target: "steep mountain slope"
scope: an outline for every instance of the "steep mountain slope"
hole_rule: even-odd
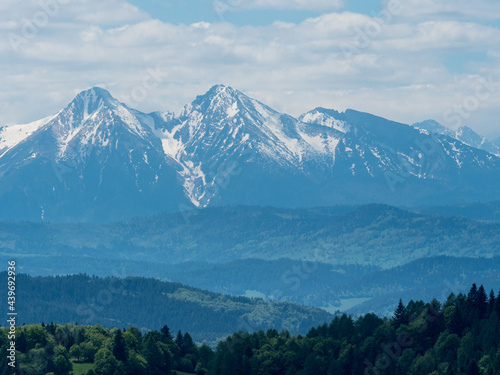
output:
[[[446,137],[439,138],[420,130],[371,115],[350,110],[344,113],[318,108],[296,119],[278,112],[232,88],[218,85],[186,107],[179,116],[163,116],[166,120],[158,124],[168,142],[167,154],[181,164],[185,192],[195,206],[204,207],[210,205],[268,205],[290,207],[379,202],[401,205],[431,204],[445,201],[452,203],[481,199],[495,199],[499,191],[497,183],[500,179],[500,159],[492,155]]]
[[[1,128],[0,137],[0,219],[42,221],[108,221],[169,211],[183,211],[210,206],[245,205],[288,207],[309,207],[342,204],[362,204],[374,202],[405,206],[435,205],[494,200],[500,195],[500,158],[450,137],[352,110],[343,113],[318,107],[297,119],[278,112],[230,87],[217,85],[185,107],[179,115],[168,112],[141,113],[119,102],[103,89],[95,88],[82,92],[64,109],[55,116],[32,124]]]
[[[109,220],[156,212],[160,209],[166,211],[174,211],[183,200],[183,194],[176,182],[177,176],[173,165],[164,156],[161,143],[145,121],[146,116],[121,104],[105,90],[95,88],[81,93],[62,111],[48,122],[39,124],[38,128],[4,153],[0,160],[0,194],[2,206],[0,219],[32,219],[63,220],[67,219],[94,220]]]
[[[336,163],[333,172],[336,181],[343,180],[345,188],[338,189],[346,198],[346,202],[351,202],[357,195],[361,201],[389,202],[398,205],[434,204],[431,202],[461,203],[465,201],[494,200],[498,192],[495,186],[500,177],[499,168],[499,158],[484,151],[473,148],[459,141],[446,136],[437,136],[428,132],[365,113],[349,110],[344,113],[322,108],[318,108],[300,117],[301,121],[309,121],[318,125],[329,126],[333,125],[349,129],[337,147]]]
[[[186,194],[196,207],[205,207],[209,204],[262,204],[283,206],[292,205],[310,205],[309,193],[317,189],[317,181],[310,181],[308,175],[326,159],[327,163],[320,168],[321,172],[333,165],[336,145],[338,141],[338,132],[328,128],[314,129],[285,114],[281,114],[261,103],[229,87],[219,85],[212,87],[204,96],[198,96],[193,103],[185,107],[178,117],[169,118],[159,126],[162,130],[166,153],[182,165],[182,177]]]
[[[15,125],[0,127],[0,157],[4,155],[8,150],[14,147],[23,141],[30,136],[41,127],[45,125],[56,116],[50,116],[48,117],[28,124],[20,125]]]

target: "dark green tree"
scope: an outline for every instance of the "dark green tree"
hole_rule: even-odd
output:
[[[95,360],[94,364],[96,373],[99,375],[113,375],[118,367],[118,362],[111,351],[107,348],[103,348],[99,349],[95,355]]]
[[[164,325],[161,329],[160,331],[163,337],[164,341],[164,342],[168,342],[173,340],[172,335],[168,326],[166,325]]]
[[[126,362],[127,358],[127,350],[124,338],[123,337],[122,330],[118,329],[114,337],[113,344],[113,354],[117,360],[122,362]]]
[[[152,372],[160,368],[164,365],[164,361],[163,354],[156,341],[154,340],[153,335],[146,335],[145,338],[146,340],[144,344],[143,355],[147,362],[149,371]]]
[[[75,341],[76,344],[80,344],[84,342],[86,339],[85,335],[85,331],[82,327],[81,329],[79,329],[76,336]]]
[[[25,353],[26,353],[27,349],[27,341],[26,336],[24,332],[24,330],[21,330],[20,334],[18,335],[16,343],[16,347],[20,352]]]
[[[189,333],[186,332],[183,336],[183,342],[185,354],[193,354],[195,351],[195,345],[193,340]]]
[[[66,357],[62,355],[58,355],[54,360],[54,362],[55,372],[54,370],[55,375],[67,375],[72,369],[72,364]]]
[[[186,353],[185,350],[185,348],[183,334],[182,334],[181,330],[179,330],[176,337],[175,342],[178,346],[180,350],[182,358]]]
[[[396,328],[400,327],[402,325],[407,323],[406,309],[401,299],[400,299],[397,307],[395,311],[393,321],[395,329]]]
[[[128,361],[125,367],[125,373],[128,375],[145,375],[147,372],[148,368],[148,364],[144,357],[137,353],[133,351],[132,350]]]
[[[493,289],[490,292],[489,296],[488,305],[488,314],[491,314],[494,309],[495,305],[495,295]]]
[[[83,355],[83,351],[80,345],[75,344],[70,348],[69,353],[69,355],[74,358],[77,360],[75,361],[79,361],[82,359]]]
[[[483,286],[484,285],[481,285],[478,290],[477,295],[476,305],[475,307],[477,311],[478,318],[479,320],[483,319],[486,315],[488,307],[488,297]]]
[[[467,365],[466,369],[465,374],[470,375],[481,375],[481,373],[476,361],[472,361]]]

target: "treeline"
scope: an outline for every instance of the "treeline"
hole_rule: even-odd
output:
[[[405,306],[400,302],[392,319],[382,319],[371,313],[355,319],[346,315],[336,316],[332,322],[311,330],[306,336],[291,337],[287,332],[270,331],[251,334],[240,332],[220,343],[215,352],[211,373],[221,375],[247,374],[272,375],[315,375],[319,374],[336,375],[366,374],[409,375],[493,375],[500,374],[500,294],[496,297],[492,290],[488,296],[482,286],[478,289],[474,283],[468,294],[450,295],[442,306],[436,299],[429,303],[411,301]]]
[[[307,335],[292,336],[286,331],[271,330],[254,333],[238,332],[220,342],[214,351],[207,345],[196,345],[188,333],[179,332],[173,338],[167,325],[159,331],[150,331],[143,335],[137,328],[131,327],[121,330],[115,328],[105,329],[100,326],[56,325],[33,325],[18,327],[16,342],[18,367],[25,374],[47,374],[62,375],[71,374],[73,363],[86,362],[93,364],[86,374],[111,375],[170,374],[175,370],[202,375],[336,375],[347,374],[430,375],[500,375],[500,292],[496,297],[493,291],[487,294],[483,287],[474,284],[468,294],[450,295],[444,305],[435,300],[429,303],[410,301],[406,306],[400,301],[392,319],[381,318],[371,313],[355,319],[345,314],[336,316],[331,323],[311,329]],[[7,328],[0,332],[0,364],[4,369],[2,375],[10,373],[5,361],[7,350]]]
[[[8,330],[4,328],[0,332],[0,365],[3,370],[0,375],[14,374],[35,375],[73,375],[73,369],[80,363],[91,364],[86,375],[126,375],[171,374],[173,370],[201,374],[208,374],[208,368],[214,354],[211,348],[206,345],[197,346],[189,334],[179,331],[174,338],[166,325],[159,331],[150,331],[143,335],[138,329],[132,326],[124,330],[114,328],[106,329],[99,325],[91,326],[80,326],[71,324],[57,325],[51,323],[16,327],[16,344],[15,369],[8,365],[11,360],[9,350]]]

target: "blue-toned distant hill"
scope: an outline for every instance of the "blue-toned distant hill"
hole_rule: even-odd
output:
[[[6,126],[0,129],[0,219],[39,221],[112,221],[164,212],[184,211],[194,207],[237,205],[263,205],[287,208],[350,204],[383,203],[401,206],[441,205],[496,200],[500,195],[500,159],[496,154],[475,148],[482,145],[470,134],[459,138],[399,123],[352,110],[341,113],[333,110],[318,108],[296,118],[280,113],[232,88],[219,85],[198,97],[179,114],[157,112],[148,114],[137,111],[116,100],[106,90],[95,88],[82,92],[65,108],[54,116],[26,125]]]
[[[140,276],[178,282],[218,293],[253,296],[328,308],[331,313],[339,309],[357,312],[376,311],[383,314],[394,311],[393,303],[401,297],[414,295],[426,299],[439,298],[443,290],[460,290],[462,284],[477,281],[496,289],[500,288],[500,223],[476,221],[464,218],[423,215],[384,205],[368,205],[359,207],[348,206],[308,209],[289,209],[246,207],[209,208],[182,214],[166,214],[111,224],[0,223],[0,263],[15,258],[18,262],[18,271],[38,275],[47,275],[85,273],[101,276]],[[484,212],[482,206],[478,206],[478,213]]]
[[[329,321],[334,317],[323,310],[290,303],[277,303],[242,297],[232,297],[197,289],[177,283],[165,282],[152,279],[131,277],[127,278],[101,278],[78,275],[55,277],[33,277],[21,274],[17,278],[16,308],[18,323],[66,322],[77,323],[81,325],[100,324],[106,327],[127,327],[132,324],[143,330],[159,329],[167,324],[175,332],[179,329],[190,332],[195,340],[200,341],[206,340],[212,342],[238,330],[253,331],[266,330],[271,328],[305,334],[312,327]],[[0,295],[2,299],[0,307],[7,312],[7,288]],[[7,279],[6,272],[2,272],[0,277]]]
[[[422,214],[440,216],[450,216],[461,217],[488,222],[500,222],[500,201],[494,201],[492,202],[463,204],[448,206],[434,206],[413,208],[412,211]]]
[[[0,223],[0,251],[4,254],[16,254],[20,259],[35,256],[39,265],[45,257],[54,256],[58,259],[47,266],[50,274],[70,272],[92,272],[91,259],[106,260],[105,267],[109,268],[109,262],[129,261],[171,264],[190,261],[213,262],[217,263],[250,258],[269,260],[284,258],[332,264],[359,264],[387,268],[404,264],[422,258],[442,255],[464,257],[491,257],[500,255],[500,223],[484,223],[463,218],[422,215],[384,205],[368,205],[350,209],[346,212],[347,208],[289,209],[245,207],[210,208],[191,212],[189,217],[182,214],[167,214],[110,224],[94,224]],[[74,262],[69,257],[83,257],[87,262]]]

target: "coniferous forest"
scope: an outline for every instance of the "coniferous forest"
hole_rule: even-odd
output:
[[[43,324],[18,326],[16,332],[16,373],[33,375],[96,374],[100,375],[165,374],[184,373],[202,375],[210,374],[225,375],[267,375],[372,374],[493,375],[500,374],[500,292],[497,296],[492,290],[488,295],[483,286],[478,287],[474,284],[467,294],[450,295],[443,305],[436,300],[427,303],[412,300],[405,305],[401,300],[392,318],[381,318],[372,313],[355,318],[344,314],[336,316],[331,322],[312,329],[305,335],[292,336],[286,331],[269,330],[250,333],[238,332],[220,341],[214,349],[205,344],[196,344],[189,333],[171,332],[167,324],[159,331],[153,330],[143,334],[135,327],[106,329],[98,325],[91,326]],[[0,363],[3,375],[15,373],[8,365],[8,328],[3,328],[0,332]]]

